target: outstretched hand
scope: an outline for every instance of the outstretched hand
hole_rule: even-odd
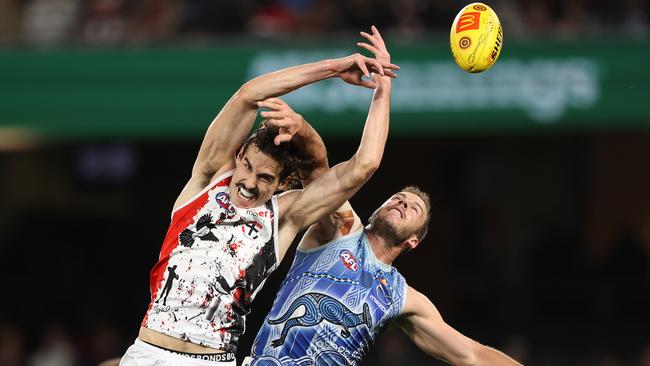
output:
[[[257,103],[258,107],[269,109],[269,111],[262,111],[261,116],[266,119],[270,125],[278,127],[279,131],[274,140],[275,145],[279,145],[283,142],[289,142],[296,134],[300,136],[304,133],[306,122],[302,116],[291,109],[291,107],[279,98],[270,98]]]
[[[376,60],[382,64],[391,64],[391,58],[390,54],[387,49],[384,41],[379,32],[377,28],[373,25],[371,28],[372,34],[367,33],[362,31],[360,35],[368,40],[371,43],[359,42],[358,41],[357,45],[373,53]],[[382,75],[385,75],[394,78],[398,76],[389,69],[386,69]]]
[[[334,60],[335,65],[335,69],[341,79],[350,84],[362,86],[373,89],[377,87],[376,81],[371,78],[371,72],[392,78],[398,77],[393,70],[399,70],[399,66],[391,63],[390,56],[384,41],[376,27],[372,25],[371,30],[372,34],[364,32],[359,33],[370,42],[368,43],[358,41],[357,45],[373,53],[375,58],[367,57],[357,53],[341,59]],[[367,79],[363,79],[364,75]]]

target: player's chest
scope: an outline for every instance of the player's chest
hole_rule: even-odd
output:
[[[207,260],[219,258],[242,262],[250,261],[273,236],[273,228],[272,211],[263,209],[250,210],[242,209],[231,209],[231,206],[223,205],[213,201],[206,204],[195,214],[191,218],[187,218],[187,222],[184,229],[179,234],[179,251],[186,255],[201,257]]]

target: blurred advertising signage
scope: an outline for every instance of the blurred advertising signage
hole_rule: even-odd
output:
[[[179,46],[142,48],[0,49],[0,128],[0,132],[9,130],[63,138],[112,137],[158,138],[198,138],[204,134],[207,126],[231,95],[246,81],[261,74],[289,66],[318,60],[345,56],[357,50],[336,45],[331,47],[245,43],[197,47]],[[412,136],[514,132],[531,133],[550,131],[586,131],[624,129],[648,130],[650,126],[650,68],[633,67],[650,56],[650,41],[535,41],[507,44],[500,59],[489,71],[479,74],[467,74],[454,65],[447,42],[430,42],[424,45],[397,45],[391,50],[393,61],[401,66],[398,79],[393,83],[391,134]],[[302,114],[325,135],[357,136],[367,113],[373,91],[332,79],[307,86],[283,97],[297,112]]]
[[[587,110],[598,104],[601,93],[599,66],[593,59],[568,57],[564,59],[538,58],[522,60],[515,59],[501,60],[490,70],[481,74],[470,74],[462,71],[452,61],[439,59],[417,62],[410,60],[393,59],[401,68],[398,79],[393,83],[392,113],[438,113],[443,112],[458,113],[521,110],[529,119],[538,123],[549,124],[561,120],[570,109]],[[330,81],[309,86],[287,96],[286,101],[302,112],[339,113],[346,111],[365,112],[368,107],[368,90],[356,88],[337,81]],[[292,64],[306,63],[325,56],[314,58],[314,54],[291,52],[287,53],[264,53],[255,57],[248,72],[250,78]],[[345,55],[342,51],[336,55]]]

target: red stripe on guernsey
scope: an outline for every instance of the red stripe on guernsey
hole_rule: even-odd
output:
[[[209,192],[216,187],[222,187],[230,184],[232,176],[228,176],[197,197],[191,202],[180,209],[173,214],[171,223],[163,242],[158,261],[151,270],[150,275],[150,286],[151,300],[144,318],[141,324],[143,327],[147,327],[148,315],[157,296],[158,291],[164,278],[171,253],[179,244],[179,234],[185,229],[194,223],[197,213],[207,204],[209,197]]]

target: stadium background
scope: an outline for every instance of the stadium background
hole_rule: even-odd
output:
[[[384,34],[395,62],[403,67],[394,89],[391,131],[382,167],[351,202],[364,218],[392,192],[407,184],[416,184],[431,193],[434,203],[429,236],[419,248],[395,262],[410,284],[430,297],[450,324],[469,336],[507,352],[527,365],[650,365],[650,73],[646,65],[650,55],[650,4],[641,0],[526,1],[510,0],[489,1],[502,19],[506,43],[499,62],[485,75],[465,75],[456,68],[447,47],[448,26],[463,4],[451,1],[319,0],[235,1],[167,0],[0,0],[0,253],[2,293],[0,304],[0,365],[94,365],[103,359],[119,356],[134,339],[148,301],[148,273],[156,258],[169,221],[170,207],[187,179],[205,128],[227,99],[244,81],[263,72],[290,65],[353,53],[357,32],[376,24]],[[371,93],[328,80],[285,98],[323,134],[333,164],[348,158],[356,149]],[[364,365],[430,365],[439,363],[422,355],[399,331],[382,335]],[[293,257],[291,253],[258,296],[238,355],[244,356]]]

